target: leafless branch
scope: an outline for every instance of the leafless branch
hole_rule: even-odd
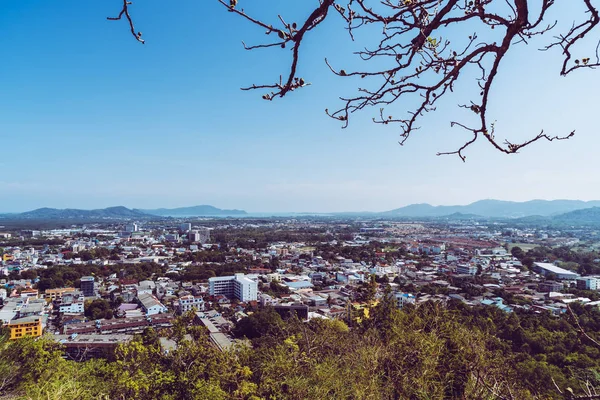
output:
[[[107,17],[108,20],[120,20],[124,15],[128,22],[130,27],[131,33],[137,41],[143,44],[146,42],[142,38],[142,33],[138,32],[136,33],[132,19],[129,13],[129,6],[133,3],[127,0],[123,0],[123,5],[122,9],[117,17]]]
[[[248,50],[279,48],[291,50],[291,61],[289,70],[273,83],[249,85],[242,90],[264,90],[262,98],[270,101],[309,84],[298,74],[301,44],[306,35],[332,15],[340,18],[352,41],[358,29],[369,26],[379,28],[382,36],[369,48],[365,48],[355,53],[362,61],[373,61],[374,69],[349,71],[334,66],[329,60],[324,60],[332,73],[343,78],[364,80],[365,84],[359,86],[356,95],[341,97],[342,106],[332,111],[326,108],[326,114],[347,127],[353,114],[371,108],[380,109],[373,121],[378,124],[388,125],[395,124],[400,127],[400,144],[404,144],[419,127],[421,117],[436,110],[439,99],[453,92],[461,77],[474,69],[478,75],[470,80],[460,79],[461,87],[472,83],[479,94],[458,107],[474,112],[476,123],[452,121],[450,127],[460,127],[470,132],[469,139],[456,150],[436,153],[440,155],[454,154],[465,160],[464,151],[481,138],[490,143],[493,148],[505,154],[513,154],[538,141],[556,141],[572,138],[574,130],[564,136],[541,133],[520,143],[496,138],[495,123],[487,113],[496,78],[500,72],[507,53],[515,46],[529,44],[530,39],[556,29],[557,21],[548,19],[548,13],[556,0],[538,0],[531,9],[532,0],[318,0],[309,10],[309,16],[297,23],[281,15],[271,22],[266,22],[249,14],[238,4],[245,0],[218,0],[228,11],[257,26],[275,40],[243,46]],[[600,66],[600,40],[593,55],[575,58],[575,47],[591,34],[600,23],[600,15],[594,0],[571,0],[585,6],[585,16],[581,21],[573,23],[566,33],[558,34],[543,50],[560,49],[564,57],[560,74],[565,75],[582,68],[595,68]],[[124,0],[122,9],[118,17],[108,19],[117,20],[125,15],[135,39],[143,43],[140,32],[136,33],[128,9],[131,2]],[[416,103],[398,117],[385,109],[408,99],[417,99]],[[456,27],[468,27],[473,34],[458,35]]]
[[[383,125],[398,124],[401,130],[399,143],[403,145],[418,127],[418,122],[423,115],[436,110],[438,100],[452,91],[462,73],[473,67],[481,71],[476,81],[480,96],[465,107],[477,115],[477,126],[472,126],[456,121],[451,122],[451,127],[462,127],[473,135],[458,150],[438,153],[438,155],[453,154],[465,160],[464,151],[483,136],[495,149],[507,154],[512,154],[539,140],[553,141],[571,138],[575,130],[564,136],[551,136],[543,132],[521,143],[508,140],[498,140],[495,136],[495,123],[488,123],[488,107],[494,82],[507,52],[518,43],[528,44],[530,38],[547,32],[555,28],[557,21],[547,21],[547,11],[554,5],[554,0],[541,0],[541,7],[534,14],[529,8],[530,0],[383,0],[379,3],[372,0],[345,0],[346,6],[341,6],[337,1],[319,0],[319,6],[303,24],[303,28],[316,26],[328,16],[327,9],[332,8],[341,16],[352,39],[357,28],[369,25],[381,26],[382,38],[373,48],[367,48],[356,53],[364,61],[379,59],[376,70],[350,71],[333,67],[329,60],[325,61],[331,72],[340,77],[359,78],[375,84],[371,87],[359,86],[357,96],[341,97],[344,106],[334,111],[326,110],[327,115],[342,122],[342,128],[347,127],[353,113],[373,107],[379,108],[379,115],[372,121]],[[303,36],[294,32],[280,16],[282,31],[237,9],[237,0],[227,4],[224,0],[218,0],[231,11],[267,30],[267,34],[277,31],[281,41],[244,47],[250,49],[284,46],[289,42],[294,46],[291,71],[287,79],[280,78],[278,83],[266,85],[253,85],[243,89],[273,89],[262,97],[270,101],[276,96],[282,97],[294,88],[295,73],[299,62],[297,49]],[[590,16],[588,21],[575,26],[562,39],[562,48],[568,58],[571,46],[590,32],[598,22],[598,13],[589,0],[578,0],[586,3]],[[415,108],[407,110],[407,116],[396,117],[384,109],[410,95],[419,99]],[[466,26],[466,22],[479,23],[480,29],[465,39],[446,32],[448,28],[457,24]],[[563,75],[583,66],[592,67],[597,65],[586,59],[571,68],[563,67]]]

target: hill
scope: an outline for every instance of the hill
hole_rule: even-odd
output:
[[[551,216],[587,208],[600,206],[600,201],[562,200],[534,200],[523,202],[518,202],[495,200],[482,200],[466,205],[444,206],[433,206],[429,204],[415,204],[385,212],[380,214],[385,216],[408,217],[439,217],[446,216],[458,213],[463,214],[478,215],[483,217],[500,218],[518,218],[537,215],[542,216]]]
[[[220,209],[210,205],[199,205],[197,206],[186,207],[167,209],[168,208],[151,209],[135,210],[137,211],[152,215],[166,217],[183,217],[206,216],[240,216],[247,215],[246,211],[234,209],[232,210],[224,209]]]
[[[123,219],[146,218],[151,217],[147,214],[136,210],[129,209],[123,206],[117,206],[101,209],[88,210],[76,209],[68,209],[42,208],[18,214],[11,214],[6,217],[17,219],[34,219],[38,220],[61,219]]]
[[[584,224],[596,225],[600,224],[600,207],[593,207],[589,208],[578,210],[573,211],[559,215],[553,217],[553,221],[565,223],[570,224]]]

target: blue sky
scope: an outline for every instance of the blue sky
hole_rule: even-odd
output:
[[[595,71],[584,71],[562,79],[559,75],[559,52],[535,53],[534,46],[517,48],[506,60],[495,87],[489,116],[497,119],[498,136],[518,141],[537,134],[542,127],[551,134],[565,134],[576,128],[577,134],[570,142],[540,143],[512,156],[502,155],[481,141],[468,150],[466,164],[456,157],[437,157],[436,152],[456,149],[469,135],[448,125],[458,112],[461,90],[421,123],[422,129],[403,146],[398,146],[398,127],[371,124],[372,111],[357,116],[345,130],[323,112],[340,104],[337,96],[352,94],[358,83],[331,75],[323,61],[326,56],[336,65],[350,69],[360,64],[350,53],[358,49],[341,30],[337,17],[319,27],[303,46],[299,74],[313,84],[280,101],[265,102],[259,92],[241,92],[241,85],[270,82],[288,69],[288,50],[244,51],[240,40],[255,43],[265,38],[264,32],[227,12],[214,0],[172,2],[148,0],[134,2],[130,11],[148,43],[141,45],[132,38],[124,21],[112,22],[104,18],[119,13],[119,0],[57,1],[21,0],[0,5],[0,128],[0,212],[15,212],[41,207],[95,208],[116,205],[144,208],[204,204],[255,211],[382,211],[412,203],[465,204],[485,197],[518,201],[539,198],[600,199],[600,178],[597,152],[600,142],[597,132],[599,77]],[[292,2],[239,0],[249,11],[267,18],[276,14],[304,16],[310,11],[310,0]],[[559,3],[553,12],[557,15],[572,11]],[[395,115],[404,108],[398,103],[393,109]],[[371,31],[358,41],[373,39]]]

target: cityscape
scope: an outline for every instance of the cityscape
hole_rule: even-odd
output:
[[[144,0],[3,1],[0,7],[0,110],[0,400],[600,400],[600,184],[596,106],[600,90],[599,0],[261,0]]]
[[[220,352],[229,352],[241,346],[250,346],[259,334],[250,322],[263,312],[274,312],[284,321],[294,319],[306,324],[312,321],[340,321],[350,327],[363,325],[384,302],[399,310],[420,309],[428,304],[437,307],[493,310],[507,318],[512,314],[565,318],[576,307],[597,313],[600,308],[600,224],[589,217],[583,225],[561,217],[553,224],[541,217],[504,218],[475,216],[468,213],[433,217],[329,216],[260,217],[201,216],[191,217],[155,216],[151,218],[91,217],[86,223],[74,218],[50,218],[43,221],[3,216],[0,247],[2,255],[0,320],[9,333],[9,340],[48,337],[63,345],[65,358],[79,362],[114,357],[116,350],[152,330],[158,337],[159,348],[167,354],[182,344],[172,331],[182,317],[192,326],[202,327],[210,346]],[[580,214],[598,211],[593,207],[571,211]]]

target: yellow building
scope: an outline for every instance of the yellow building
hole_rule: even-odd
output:
[[[33,316],[17,319],[12,321],[7,325],[10,330],[10,339],[13,340],[19,339],[25,337],[25,336],[38,337],[42,335],[42,318],[39,316]]]
[[[63,295],[68,294],[73,294],[76,292],[76,288],[57,288],[53,289],[47,289],[45,292],[45,298],[48,300],[52,301],[61,299]]]

